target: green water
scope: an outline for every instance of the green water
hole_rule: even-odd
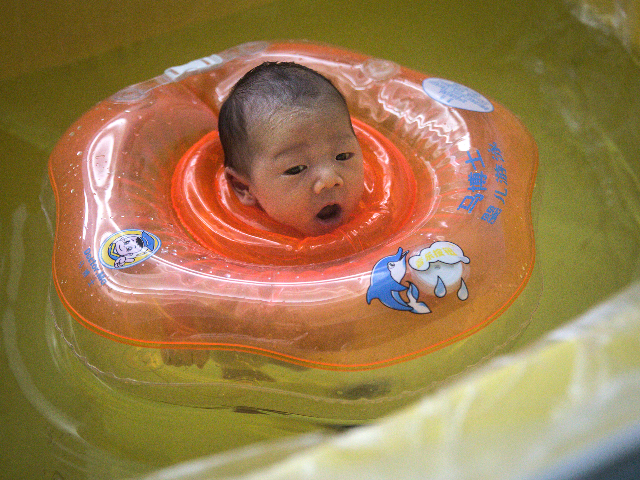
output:
[[[538,263],[544,284],[539,306],[515,348],[522,347],[640,277],[640,68],[617,41],[578,23],[561,3],[532,1],[470,2],[378,1],[322,2],[310,0],[280,0],[229,17],[225,22],[202,23],[126,48],[120,48],[75,64],[45,70],[0,82],[1,212],[0,219],[0,301],[2,341],[0,345],[2,478],[62,479],[129,477],[188,459],[252,443],[322,428],[299,419],[166,405],[134,398],[101,383],[77,362],[65,362],[64,348],[47,318],[52,238],[42,204],[47,198],[46,160],[50,151],[67,126],[93,104],[126,86],[160,74],[165,68],[255,39],[303,38],[335,44],[394,61],[420,71],[455,80],[491,96],[521,117],[536,139],[541,153],[536,202]]]

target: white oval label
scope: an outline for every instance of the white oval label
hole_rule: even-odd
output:
[[[491,102],[481,94],[465,86],[449,80],[437,78],[428,78],[423,81],[422,85],[424,92],[436,101],[450,107],[485,113],[492,112],[494,108]]]

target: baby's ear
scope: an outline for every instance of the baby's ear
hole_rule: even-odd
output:
[[[238,173],[237,171],[230,167],[225,167],[225,175],[226,179],[238,197],[241,203],[249,206],[258,204],[250,189],[250,181],[245,176]]]

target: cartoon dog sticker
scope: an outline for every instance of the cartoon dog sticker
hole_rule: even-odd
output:
[[[418,301],[419,293],[418,288],[409,281],[407,286],[401,284],[407,268],[405,258],[409,252],[399,248],[397,253],[383,258],[377,262],[372,271],[371,276],[371,282],[366,295],[367,303],[371,304],[372,300],[377,299],[384,305],[390,308],[397,310],[406,311],[418,314],[430,313],[431,311],[425,303]],[[402,299],[401,292],[406,292],[407,300]]]
[[[145,260],[154,254],[159,248],[161,243],[158,237],[146,231],[130,229],[117,232],[109,236],[102,245],[100,251],[100,259],[102,264],[108,268],[115,269],[120,269],[130,267],[139,263]]]

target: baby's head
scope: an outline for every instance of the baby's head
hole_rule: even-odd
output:
[[[243,204],[260,206],[271,218],[308,236],[316,236],[330,231],[347,221],[359,203],[364,189],[363,159],[361,149],[353,129],[345,99],[329,80],[311,69],[292,63],[275,63],[269,62],[256,67],[239,80],[222,106],[219,117],[219,130],[225,158],[225,171],[227,179]]]

